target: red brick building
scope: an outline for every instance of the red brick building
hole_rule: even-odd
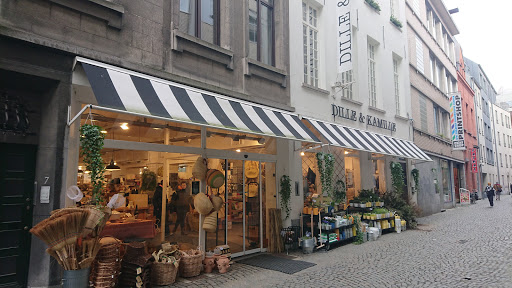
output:
[[[465,188],[472,192],[475,189],[477,189],[477,173],[472,172],[471,151],[472,149],[478,147],[477,132],[474,101],[474,92],[466,79],[465,66],[463,55],[461,47],[457,44],[457,52],[458,56],[457,65],[457,81],[458,91],[460,92],[463,103],[463,119],[466,151],[464,151],[465,159],[465,171],[466,186]],[[459,200],[458,190],[456,191],[457,203]],[[478,160],[478,148],[476,158]]]

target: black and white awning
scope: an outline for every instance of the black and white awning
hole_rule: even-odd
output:
[[[319,139],[306,127],[296,114],[231,98],[162,79],[83,58],[77,57],[77,61],[81,63],[96,99],[98,106],[129,113],[152,116],[178,122],[195,124],[241,132],[291,139],[295,140],[320,143]]]
[[[311,119],[306,120],[328,141],[330,145],[382,154],[407,158],[426,161],[432,161],[430,157],[425,154],[420,148],[410,141],[367,131],[352,128],[337,124]]]

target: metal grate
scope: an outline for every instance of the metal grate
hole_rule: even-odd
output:
[[[304,195],[307,195],[309,185],[307,176],[310,168],[316,175],[316,179],[315,182],[317,191],[321,191],[321,185],[320,174],[318,170],[317,159],[315,154],[321,150],[313,152],[305,152],[305,154],[302,158],[302,167],[303,185]],[[342,180],[346,185],[345,178],[344,148],[335,147],[327,147],[323,149],[323,153],[330,153],[334,155],[335,163],[334,161],[333,182],[333,186],[338,180]]]

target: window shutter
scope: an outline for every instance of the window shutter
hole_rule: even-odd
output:
[[[424,67],[423,46],[422,41],[416,34],[416,66],[419,71],[424,74]]]
[[[420,120],[421,129],[424,131],[428,131],[427,113],[427,109],[426,100],[423,95],[419,97],[420,111]]]
[[[420,5],[419,0],[412,0],[412,7],[414,12],[419,15],[420,13]]]

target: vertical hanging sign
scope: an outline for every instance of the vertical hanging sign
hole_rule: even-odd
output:
[[[472,173],[478,173],[478,168],[477,153],[477,149],[473,148],[472,150],[471,148],[471,165]]]
[[[465,150],[464,132],[462,110],[462,102],[460,93],[450,95],[450,118],[452,145],[452,150]]]
[[[337,39],[338,73],[343,73],[352,70],[352,35],[351,12],[351,5],[350,0],[339,0],[341,1],[336,1],[337,5],[336,9],[337,21]]]

